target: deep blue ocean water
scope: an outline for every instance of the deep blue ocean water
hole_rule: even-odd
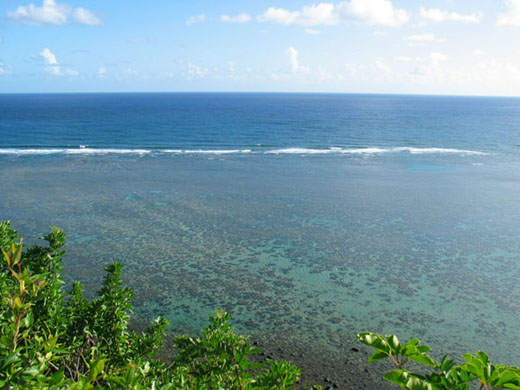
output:
[[[83,280],[90,295],[98,288],[103,264],[118,260],[126,264],[126,280],[135,289],[137,314],[145,319],[165,314],[179,331],[197,332],[215,307],[230,310],[240,331],[282,339],[342,353],[356,343],[354,337],[358,331],[371,330],[421,338],[440,352],[488,351],[498,362],[520,364],[520,222],[520,99],[506,98],[311,94],[193,94],[100,94],[0,95],[0,219],[8,219],[28,238],[47,232],[49,225],[61,226],[68,234],[67,278]]]

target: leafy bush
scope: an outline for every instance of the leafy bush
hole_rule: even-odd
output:
[[[64,282],[61,275],[65,236],[62,230],[53,227],[50,234],[42,238],[48,242],[47,246],[25,247],[17,232],[13,230],[8,222],[0,222],[0,246],[3,258],[0,262],[0,389],[126,389],[154,389],[160,390],[181,389],[290,389],[298,381],[300,373],[296,367],[284,361],[267,361],[267,364],[255,364],[249,359],[261,350],[252,347],[245,338],[234,333],[229,322],[230,316],[218,310],[201,337],[178,336],[174,344],[176,352],[168,363],[154,357],[162,346],[168,321],[162,318],[157,318],[144,333],[139,334],[128,329],[132,304],[132,289],[124,286],[121,279],[122,264],[114,263],[107,266],[104,282],[95,299],[89,301],[82,294],[83,286],[75,282],[68,293],[63,290]]]
[[[478,351],[476,355],[468,354],[461,355],[466,361],[459,366],[445,355],[439,363],[428,353],[432,350],[428,346],[420,344],[420,340],[413,339],[402,345],[396,335],[380,335],[375,333],[368,332],[357,334],[357,340],[377,350],[369,357],[369,362],[373,362],[388,358],[398,368],[383,375],[385,379],[399,385],[402,389],[417,390],[471,390],[477,385],[481,389],[489,390],[496,389],[511,389],[520,390],[520,368],[511,366],[499,365],[493,365],[486,352]],[[410,360],[428,368],[428,373],[412,372],[403,368]]]

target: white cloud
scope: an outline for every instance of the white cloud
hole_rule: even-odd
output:
[[[44,61],[46,65],[53,66],[58,65],[57,59],[56,58],[54,54],[47,48],[45,48],[39,53],[42,58],[43,56]]]
[[[307,34],[312,35],[319,35],[320,33],[320,31],[315,29],[306,28],[305,31]]]
[[[97,75],[98,78],[104,78],[106,74],[106,68],[103,66],[102,66],[98,68]]]
[[[365,22],[370,25],[400,26],[409,20],[409,15],[407,11],[403,9],[395,9],[390,0],[351,0],[347,5],[348,13],[360,20]]]
[[[289,56],[289,59],[292,73],[306,73],[310,71],[307,67],[303,66],[299,63],[299,53],[297,49],[291,46],[287,49],[285,53]]]
[[[245,74],[237,69],[235,62],[228,60],[227,62],[226,60],[227,69],[225,70],[223,75],[216,76],[218,77],[222,77],[233,80],[243,80],[247,78],[247,74]]]
[[[518,84],[520,81],[520,68],[514,63],[508,60],[490,59],[489,61],[477,64],[477,66],[474,70],[474,78],[482,80],[485,82],[489,83],[492,88],[499,84],[504,84],[517,96]],[[510,84],[516,82],[516,86]]]
[[[71,13],[76,23],[92,25],[101,23],[100,19],[91,12],[83,8],[79,8],[73,9],[69,6],[65,4],[59,4],[54,1],[56,0],[43,0],[42,7],[36,6],[32,3],[27,6],[19,6],[15,11],[7,11],[7,17],[12,21],[17,23],[35,25],[62,25],[68,22]]]
[[[462,14],[455,12],[450,12],[435,8],[431,8],[427,9],[421,7],[419,13],[420,17],[429,21],[436,22],[440,22],[449,21],[467,23],[478,23],[482,20],[483,16],[482,12],[478,12],[467,14]]]
[[[428,33],[424,33],[426,34],[421,34],[411,35],[404,38],[404,39],[408,41],[421,42],[431,42],[436,41],[436,38],[434,34]]]
[[[60,66],[58,65],[56,66],[47,66],[45,69],[47,72],[51,74],[56,76],[60,76],[63,74]]]
[[[6,71],[5,66],[3,62],[0,62],[0,75],[6,74],[7,73],[7,69]]]
[[[200,79],[206,77],[208,71],[206,68],[202,68],[192,63],[188,63],[188,67],[185,73],[185,75],[188,80],[196,79]]]
[[[403,62],[411,62],[413,59],[411,57],[407,56],[396,56],[395,58],[394,56],[394,61]]]
[[[247,14],[243,13],[235,16],[230,16],[225,14],[221,15],[221,19],[220,17],[221,22],[228,23],[245,23],[250,21],[251,20],[251,16]]]
[[[298,71],[300,64],[299,66],[298,53],[299,55],[298,50],[291,46],[286,50],[286,54],[288,54],[291,65],[291,68],[293,73]]]
[[[473,51],[473,55],[478,56],[482,56],[487,54],[487,52],[479,49],[476,49]]]
[[[206,21],[206,17],[205,14],[199,14],[201,15],[197,15],[189,17],[186,21],[185,24],[189,26],[197,23],[201,23]]]
[[[281,8],[276,8],[272,7],[256,17],[259,22],[272,22],[287,25],[295,24],[307,26],[334,25],[351,20],[357,20],[372,25],[397,26],[401,25],[407,22],[409,18],[408,12],[402,9],[395,9],[390,0],[351,0],[341,2],[336,4],[332,3],[320,3],[316,5],[304,6],[299,10],[293,11]]]
[[[497,21],[497,25],[502,26],[520,26],[520,0],[506,0],[505,4],[506,4],[506,13],[499,13]]]
[[[44,48],[39,54],[43,59],[45,66],[45,71],[53,75],[58,76],[66,75],[71,76],[78,76],[79,72],[75,70],[71,69],[63,69],[57,60],[56,56],[48,48]]]
[[[430,91],[437,93],[458,93],[488,95],[492,94],[497,95],[518,95],[518,89],[520,86],[520,69],[518,62],[515,58],[486,58],[485,61],[476,62],[460,67],[442,66],[441,62],[446,60],[446,56],[435,53],[430,53],[429,63],[411,73],[408,82],[415,86],[422,85],[421,92],[426,88]]]
[[[76,8],[73,15],[75,20],[79,23],[83,24],[92,25],[96,25],[101,23],[101,20],[95,15],[91,12],[81,7],[77,8]]]
[[[27,6],[20,6],[14,11],[7,11],[8,18],[13,21],[24,24],[33,24],[37,25],[48,24],[60,25],[66,23],[70,10],[69,6],[56,4],[54,0],[43,0],[42,6],[38,7],[31,3]]]
[[[258,22],[273,22],[281,24],[289,25],[294,23],[303,24],[303,23],[297,21],[300,17],[300,12],[296,11],[292,12],[281,8],[275,8],[271,7],[266,11],[262,14],[257,17]]]

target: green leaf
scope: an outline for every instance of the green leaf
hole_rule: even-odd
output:
[[[497,386],[503,386],[507,383],[513,382],[514,381],[518,383],[520,382],[520,375],[518,375],[518,373],[512,371],[506,370],[500,374],[498,379],[494,385]]]
[[[383,376],[384,379],[397,384],[403,387],[405,387],[408,380],[409,376],[411,373],[409,371],[400,369],[398,370],[393,370],[386,373]]]
[[[399,353],[400,353],[400,349],[401,345],[397,337],[398,336],[391,334],[393,335],[386,335],[386,339],[388,343],[388,344],[392,350],[393,354],[396,355]]]
[[[15,352],[10,354],[4,359],[0,360],[1,363],[0,370],[4,370],[5,369],[9,366],[11,365],[18,360],[19,360],[19,352],[17,351]]]
[[[375,352],[371,355],[368,360],[370,362],[375,362],[386,358],[390,355],[389,354],[383,351],[379,350]]]
[[[51,378],[50,384],[53,386],[60,384],[63,381],[64,377],[64,373],[63,369],[54,373],[54,374]]]
[[[440,364],[434,359],[428,355],[426,354],[418,354],[416,355],[409,355],[408,358],[413,361],[426,365],[433,368],[437,368]]]
[[[95,381],[100,373],[103,372],[106,360],[107,359],[99,359],[91,363],[89,367],[90,371],[90,381]]]
[[[481,351],[478,351],[476,354],[479,359],[480,359],[484,366],[490,364],[490,360],[488,356],[485,352]]]
[[[29,312],[25,318],[24,318],[22,323],[24,327],[28,328],[33,324],[34,320],[34,316],[32,312]]]
[[[364,344],[369,346],[380,350],[390,354],[391,348],[386,339],[382,336],[378,334],[370,332],[365,332],[357,335],[357,339]]]
[[[420,340],[416,338],[410,340],[405,344],[408,345],[413,345],[415,346],[419,344],[420,342]]]

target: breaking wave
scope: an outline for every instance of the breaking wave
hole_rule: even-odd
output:
[[[53,154],[76,155],[96,155],[119,154],[141,155],[156,154],[174,154],[185,155],[208,154],[219,155],[256,153],[257,154],[273,154],[278,155],[282,154],[303,155],[337,154],[344,155],[369,155],[393,153],[428,154],[447,154],[470,155],[488,155],[485,152],[469,150],[449,148],[427,147],[423,148],[415,147],[388,147],[346,148],[332,147],[324,149],[316,148],[305,148],[295,147],[265,150],[261,149],[254,150],[248,149],[221,149],[215,150],[193,149],[129,149],[107,148],[93,148],[81,146],[78,148],[8,148],[0,149],[0,155],[15,155],[19,156],[30,155],[49,155]]]

